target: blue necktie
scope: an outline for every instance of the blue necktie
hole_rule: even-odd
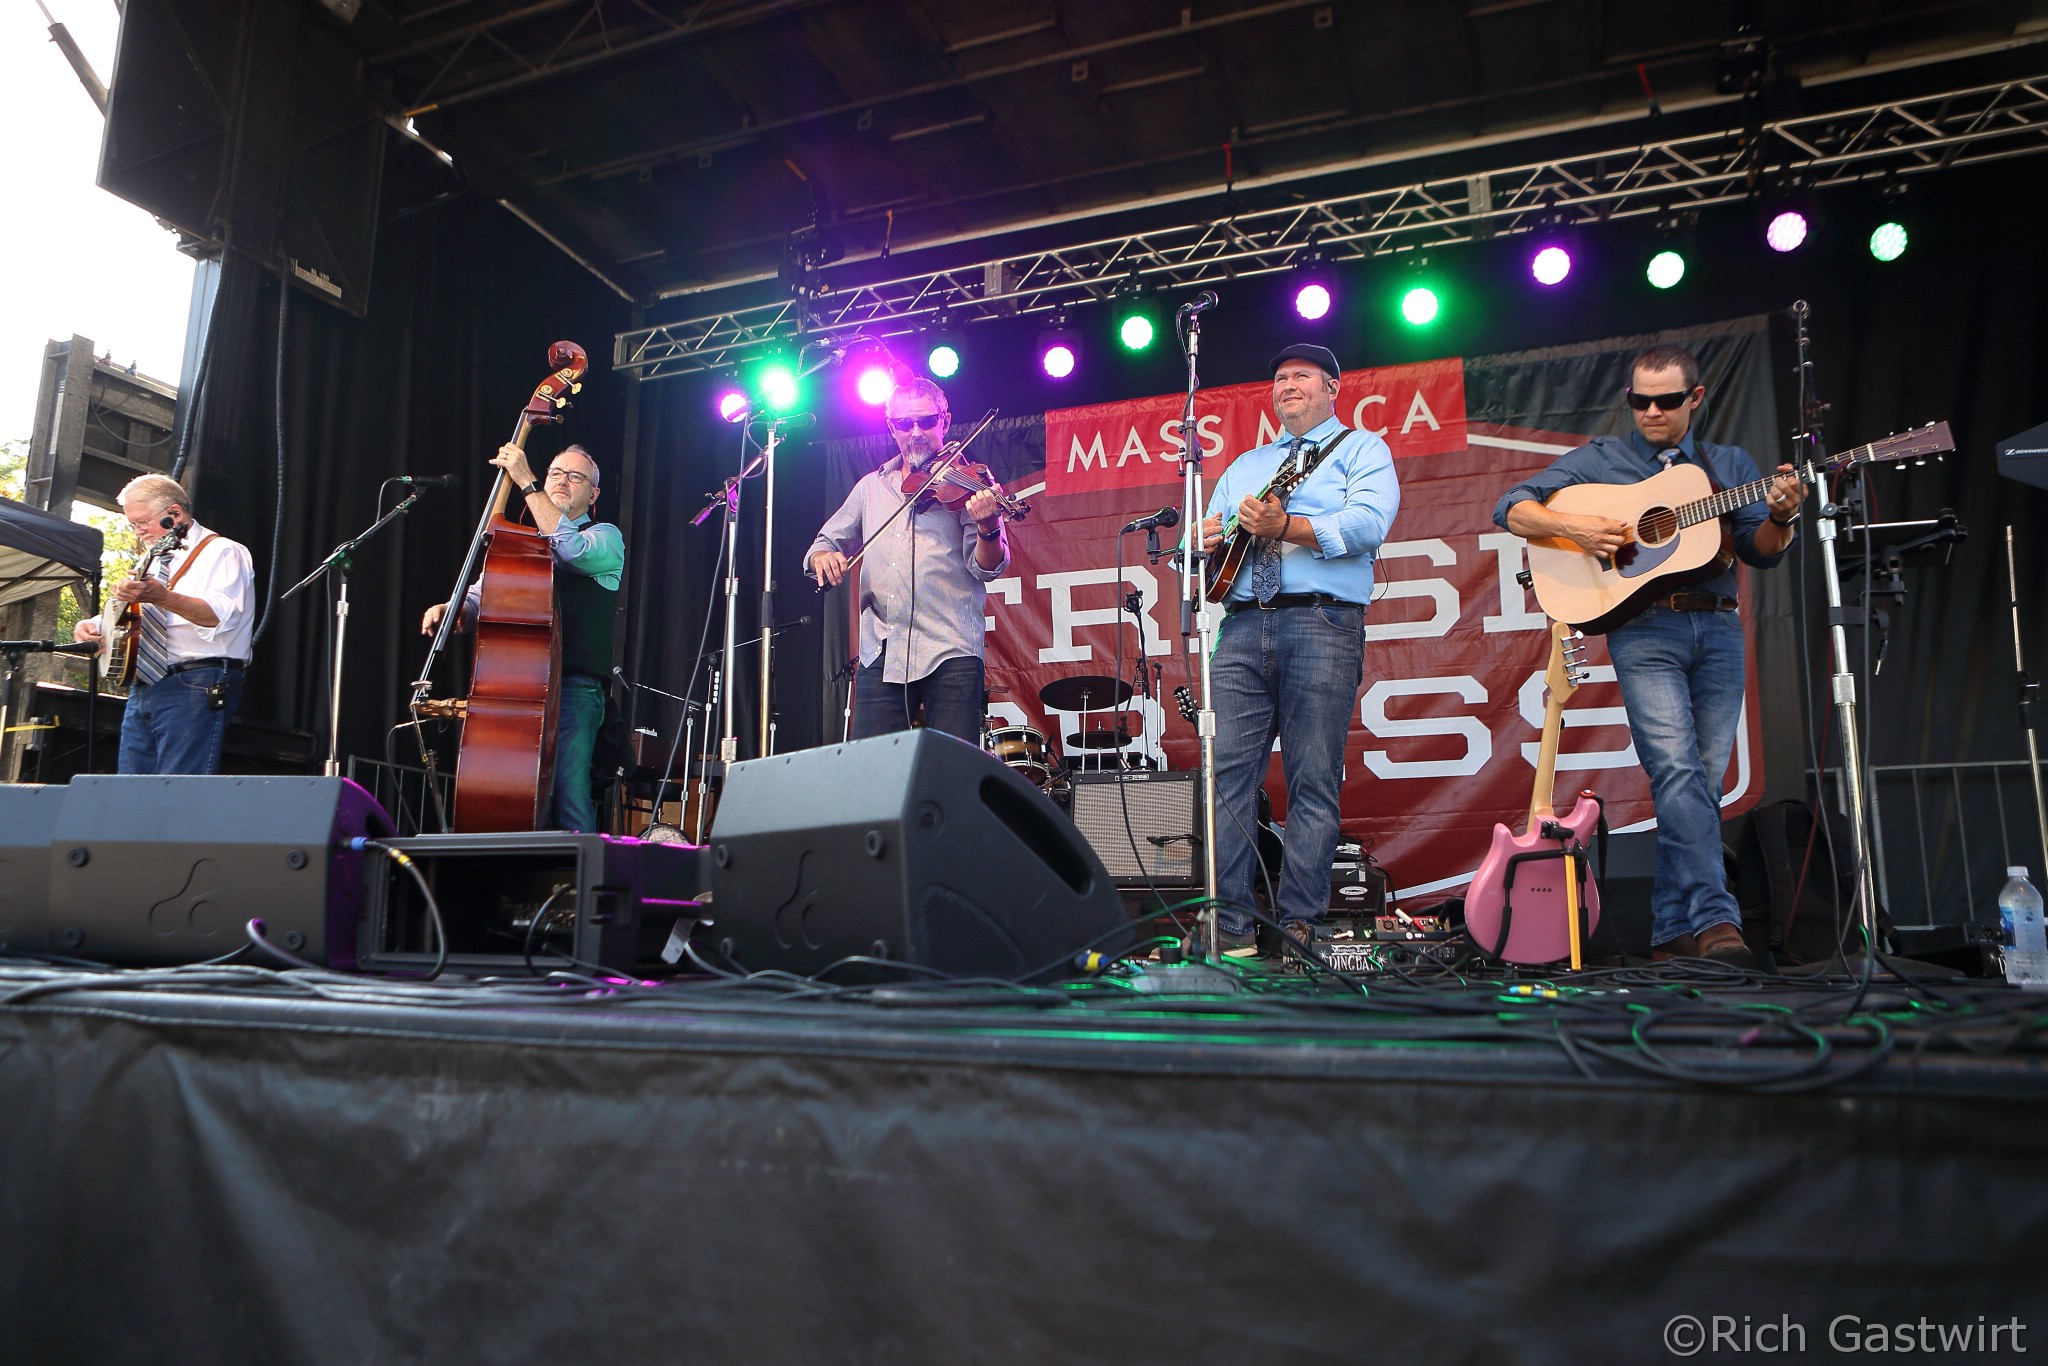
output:
[[[145,685],[153,685],[161,680],[171,663],[171,649],[168,633],[169,616],[165,610],[157,606],[145,604],[140,607],[140,622],[136,643],[136,672],[138,681]],[[169,566],[167,557],[156,565],[151,576],[160,582],[168,582]]]
[[[1253,567],[1252,588],[1255,597],[1260,604],[1269,603],[1280,590],[1282,539],[1277,537],[1260,542],[1258,554]],[[1306,437],[1295,437],[1289,444],[1276,476],[1298,461],[1302,448],[1307,444]]]

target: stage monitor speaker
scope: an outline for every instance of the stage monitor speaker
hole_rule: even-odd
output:
[[[27,784],[0,784],[0,953],[12,951],[40,951],[44,946],[52,841],[67,788],[59,785]]]
[[[372,796],[353,782],[337,777],[137,776],[81,775],[68,784],[48,845],[48,904],[40,944],[32,934],[20,947],[120,965],[153,966],[195,962],[229,954],[246,942],[244,924],[253,917],[264,920],[270,940],[300,956],[342,968],[356,965],[365,918],[364,859],[380,856],[346,847],[353,837],[389,838],[395,827]]]
[[[1201,773],[1137,771],[1074,774],[1072,778],[1072,818],[1117,885],[1124,888],[1186,888],[1206,885],[1205,861],[1202,856]]]
[[[808,975],[855,954],[912,963],[952,974],[1012,977],[1061,964],[1068,955],[1128,924],[1103,863],[1066,818],[1026,779],[971,744],[927,729],[738,763],[730,771],[711,831],[713,938],[736,962],[751,970],[777,968]],[[895,972],[855,966],[835,971],[832,981],[872,980]]]
[[[2048,489],[2048,422],[2015,434],[1997,443],[1997,466],[2002,475],[2039,488]]]

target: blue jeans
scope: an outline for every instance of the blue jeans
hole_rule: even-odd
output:
[[[603,682],[583,675],[566,675],[560,681],[559,692],[551,823],[543,827],[586,833],[598,831],[590,773],[593,753],[605,713],[606,694]]]
[[[1363,673],[1364,613],[1359,607],[1316,606],[1240,611],[1225,618],[1211,662],[1214,708],[1217,713],[1217,839],[1219,928],[1227,934],[1248,934],[1254,873],[1257,794],[1267,775],[1273,739],[1279,738],[1287,790],[1286,837],[1276,911],[1282,921],[1320,922],[1329,907],[1331,865],[1339,835],[1339,799],[1346,738]]]
[[[1680,612],[1654,605],[1606,637],[1638,757],[1649,779],[1658,826],[1651,943],[1659,945],[1719,923],[1740,924],[1740,910],[1726,883],[1721,834],[1720,796],[1743,700],[1744,648],[1741,624],[1734,612]]]
[[[240,703],[244,684],[244,670],[212,666],[168,674],[153,685],[135,684],[124,709],[117,770],[122,774],[161,775],[217,774],[225,731]],[[224,705],[217,710],[211,706],[210,689],[217,683],[225,683]]]
[[[951,734],[978,746],[985,707],[984,662],[979,658],[957,657],[941,661],[929,674],[906,685],[886,682],[882,676],[885,656],[879,656],[873,665],[862,665],[856,675],[851,737],[861,739],[908,729],[917,706],[923,705],[926,728]]]

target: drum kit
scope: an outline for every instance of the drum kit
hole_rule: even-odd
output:
[[[983,749],[1018,772],[1064,807],[1071,798],[1071,774],[1075,771],[1112,770],[1151,764],[1143,753],[1124,753],[1144,738],[1133,730],[1134,714],[1120,709],[1133,697],[1131,684],[1107,676],[1078,675],[1049,682],[1039,691],[1039,700],[1049,713],[1078,713],[1079,729],[1065,736],[1057,751],[1043,731],[1030,725],[984,725]],[[1003,690],[990,689],[992,697]]]

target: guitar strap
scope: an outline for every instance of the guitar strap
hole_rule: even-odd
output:
[[[173,589],[195,563],[200,553],[219,534],[210,532],[195,545],[166,583],[166,591]]]

